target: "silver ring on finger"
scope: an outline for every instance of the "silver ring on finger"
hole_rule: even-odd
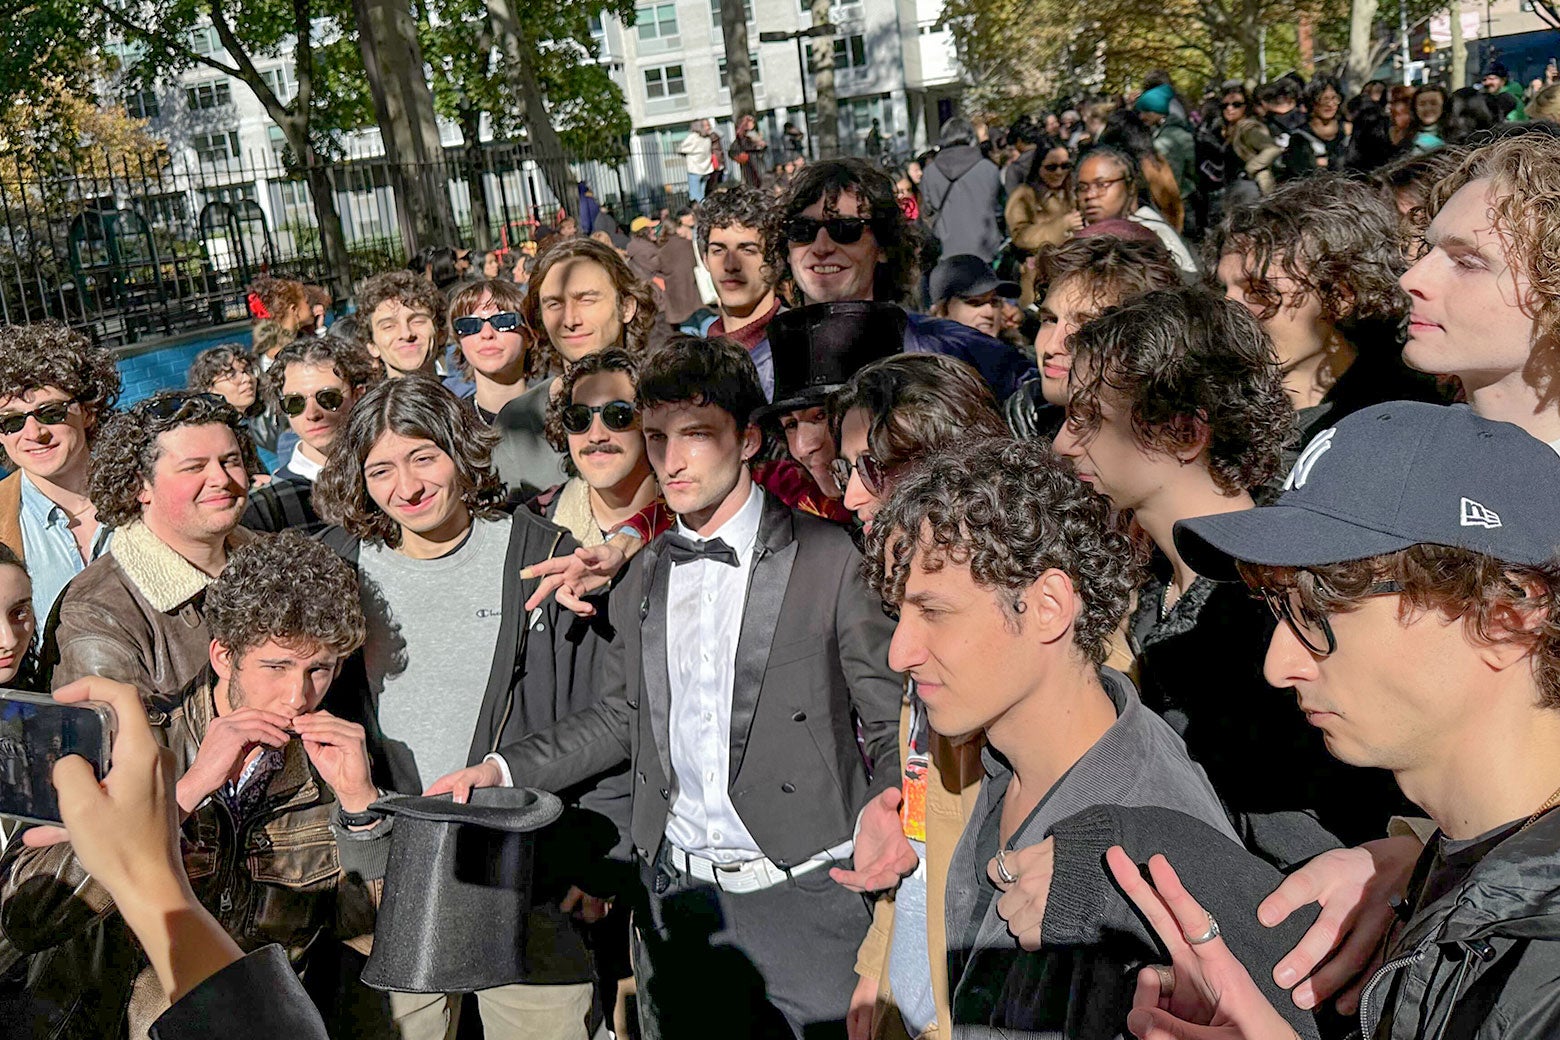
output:
[[[1174,970],[1172,966],[1164,965],[1150,965],[1160,979],[1160,998],[1168,998],[1172,996],[1176,983]]]
[[[996,858],[996,868],[999,879],[1006,885],[1014,885],[1019,879],[1017,876],[1012,874],[1005,865],[1005,849],[999,849]]]
[[[1199,945],[1207,943],[1220,936],[1221,932],[1218,924],[1212,913],[1207,913],[1208,927],[1204,933],[1198,936],[1190,936],[1185,940],[1191,945]]]

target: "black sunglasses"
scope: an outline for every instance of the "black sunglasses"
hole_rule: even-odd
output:
[[[882,494],[886,484],[886,475],[882,467],[869,452],[861,452],[854,463],[842,457],[837,457],[830,463],[831,471],[841,489],[848,485],[853,471],[859,475],[864,489],[870,494],[877,496]]]
[[[485,317],[472,315],[453,319],[452,326],[457,335],[463,337],[475,335],[481,332],[484,324],[490,324],[495,332],[513,331],[520,326],[520,317],[516,312],[501,311]]]
[[[782,230],[787,241],[794,245],[806,245],[814,242],[820,229],[826,229],[832,241],[838,244],[847,245],[858,242],[872,222],[861,218],[837,217],[820,221],[804,217],[793,217],[785,222]]]
[[[41,425],[60,425],[67,422],[71,406],[77,402],[75,398],[62,401],[45,403],[29,411],[0,414],[0,431],[7,435],[16,434],[24,428],[28,419],[33,417]]]
[[[194,413],[197,405],[203,404],[237,416],[236,412],[224,397],[207,392],[171,393],[156,400],[148,400],[137,406],[143,416],[155,422],[177,422]]]
[[[578,435],[588,431],[596,414],[600,414],[604,424],[609,431],[622,432],[632,428],[636,417],[636,407],[632,402],[615,400],[602,405],[592,406],[577,404],[566,405],[560,412],[561,423],[567,432]]]
[[[1041,169],[1047,172],[1070,171],[1073,167],[1073,163],[1069,161],[1056,163],[1043,163]]]
[[[1281,589],[1261,587],[1256,590],[1276,618],[1287,625],[1298,640],[1311,652],[1322,657],[1331,655],[1337,648],[1336,639],[1326,613],[1314,609],[1306,605],[1297,587],[1289,586]],[[1402,593],[1404,587],[1398,582],[1387,581],[1373,584],[1365,589],[1364,598]]]
[[[318,389],[312,396],[315,402],[326,411],[334,413],[342,407],[345,400],[343,390],[332,387]],[[294,393],[283,395],[280,399],[281,408],[290,418],[302,415],[307,407],[308,395]]]

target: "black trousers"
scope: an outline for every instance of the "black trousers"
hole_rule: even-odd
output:
[[[733,894],[673,869],[664,848],[655,865],[643,867],[645,881],[634,917],[634,961],[643,1040],[677,1040],[718,1034],[780,1040],[846,1037],[845,1018],[856,979],[854,968],[858,951],[872,920],[867,902],[835,883],[823,866],[764,890]]]

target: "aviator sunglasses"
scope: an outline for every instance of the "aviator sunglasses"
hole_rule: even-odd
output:
[[[632,402],[614,400],[601,405],[591,406],[580,404],[571,404],[561,409],[560,418],[563,426],[569,434],[584,434],[590,427],[596,414],[600,414],[604,424],[609,431],[622,432],[632,428],[636,415],[636,407]]]
[[[847,488],[853,471],[860,476],[864,490],[870,495],[880,496],[886,486],[886,476],[881,465],[872,456],[869,452],[861,452],[854,463],[842,457],[835,458],[830,464],[831,471],[841,489]]]
[[[315,402],[325,411],[334,413],[342,407],[345,399],[342,389],[327,387],[317,391],[312,395]],[[308,397],[302,393],[284,394],[280,399],[281,408],[290,418],[302,415],[307,407]]]
[[[472,336],[480,333],[484,324],[490,324],[495,332],[506,332],[516,330],[520,323],[520,317],[515,311],[501,311],[485,317],[471,315],[453,319],[452,326],[457,335],[463,337]]]

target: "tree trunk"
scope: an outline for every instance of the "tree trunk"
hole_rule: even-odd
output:
[[[814,132],[819,158],[836,157],[840,152],[838,110],[834,79],[834,54],[832,37],[817,37],[810,41],[810,64],[813,75],[816,127]],[[815,26],[830,22],[832,0],[811,0],[812,21]]]
[[[733,112],[733,123],[739,121],[743,115],[757,115],[749,56],[746,10],[746,0],[724,0],[721,9],[724,50],[727,60],[727,79]]]
[[[1344,86],[1346,95],[1357,91],[1369,79],[1374,63],[1374,41],[1373,26],[1379,7],[1379,0],[1351,0],[1351,10],[1348,63],[1346,69]]]
[[[353,0],[359,28],[359,41],[397,201],[397,215],[406,251],[409,255],[426,246],[454,246],[459,236],[447,188],[447,176],[433,103],[410,5],[392,0]]]
[[[1263,27],[1260,10],[1255,0],[1246,0],[1239,8],[1239,34],[1242,51],[1244,77],[1248,83],[1259,83],[1264,81],[1265,75],[1263,56]]]
[[[549,188],[564,210],[578,216],[577,182],[567,160],[561,139],[550,121],[536,69],[535,42],[521,29],[512,0],[486,0],[488,14],[505,59],[505,73],[511,89],[523,102],[531,158],[539,165]]]
[[[1450,17],[1450,47],[1451,51],[1450,70],[1450,89],[1454,91],[1461,88],[1467,84],[1467,56],[1461,20],[1461,2],[1452,4],[1449,9]]]
[[[289,144],[303,160],[303,168],[320,232],[323,256],[329,272],[330,283],[327,287],[335,299],[344,299],[351,295],[353,288],[351,261],[329,171],[305,140],[302,151],[289,135]]]
[[[463,137],[463,160],[470,199],[473,248],[486,251],[493,248],[493,238],[490,223],[490,209],[480,136],[481,111],[467,106],[459,111],[459,122]]]

